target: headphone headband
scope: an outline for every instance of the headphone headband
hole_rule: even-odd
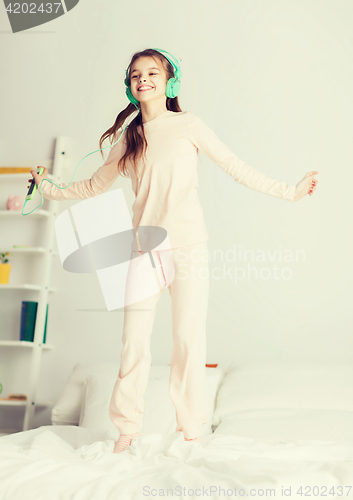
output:
[[[153,48],[153,50],[155,50],[161,53],[164,52],[164,53],[169,54],[170,57],[166,56],[168,55],[162,54],[163,56],[167,58],[174,68],[175,77],[177,78],[181,78],[182,77],[182,73],[179,62],[178,61],[173,55],[163,49]],[[128,86],[128,71],[129,73],[130,63],[126,71],[125,82],[126,80],[125,85]]]

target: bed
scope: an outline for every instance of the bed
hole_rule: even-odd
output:
[[[117,366],[109,363],[77,363],[52,412],[52,425],[0,437],[0,499],[52,500],[59,499],[132,499],[179,496],[183,497],[230,498],[237,496],[353,498],[353,368],[349,365],[290,364],[286,363],[238,365],[234,362],[225,367],[207,368],[208,392],[211,416],[199,443],[185,442],[181,432],[176,432],[174,410],[168,394],[169,366],[152,366],[145,398],[144,428],[141,436],[122,453],[113,454],[114,441],[120,436],[108,417],[109,398],[117,375]]]

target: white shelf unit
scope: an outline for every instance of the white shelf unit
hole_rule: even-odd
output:
[[[49,352],[55,347],[49,344],[43,344],[45,325],[46,310],[49,293],[55,293],[56,288],[49,287],[52,263],[52,257],[57,256],[57,252],[53,251],[55,234],[55,217],[57,213],[57,200],[46,200],[50,209],[46,210],[39,208],[29,215],[23,216],[22,209],[14,211],[6,210],[0,210],[0,227],[4,218],[11,218],[11,223],[16,226],[16,230],[21,231],[21,224],[30,224],[31,219],[41,218],[45,223],[44,234],[45,247],[34,246],[21,248],[0,248],[1,253],[9,251],[11,256],[18,254],[33,256],[33,254],[42,259],[41,267],[43,271],[38,277],[40,284],[25,283],[14,285],[10,284],[0,284],[0,300],[8,290],[16,290],[19,297],[21,290],[29,290],[37,293],[34,299],[38,304],[33,342],[5,339],[6,333],[1,328],[0,353],[0,360],[2,355],[14,356],[19,349],[25,349],[31,357],[30,362],[30,369],[28,374],[26,400],[0,400],[0,413],[2,407],[25,407],[22,429],[0,429],[0,435],[8,434],[32,429],[32,424],[36,405],[44,407],[53,406],[54,401],[36,401],[36,397],[39,380],[42,352]],[[61,175],[67,156],[67,139],[63,137],[58,137],[55,142],[55,149],[54,158],[52,162],[52,173],[48,174],[48,178],[57,184],[61,182]],[[28,187],[26,182],[32,175],[28,173],[18,173],[0,174],[0,178],[3,186],[8,184],[9,188],[19,182]],[[50,309],[48,309],[47,338],[50,328]],[[32,202],[28,202],[24,210],[25,214],[31,211],[28,207]],[[38,191],[34,198],[39,201],[41,198]],[[0,247],[2,247],[1,236],[0,237]],[[3,392],[0,397],[6,397]],[[34,170],[37,165],[31,166]]]

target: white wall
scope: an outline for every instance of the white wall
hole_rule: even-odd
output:
[[[0,20],[1,80],[0,164],[5,165],[52,157],[55,137],[62,135],[73,138],[74,148],[71,166],[63,182],[70,182],[77,165],[85,155],[98,149],[99,138],[113,123],[117,115],[128,103],[123,82],[126,68],[133,53],[151,47],[163,48],[182,59],[181,108],[198,114],[231,150],[250,165],[278,180],[296,185],[308,171],[319,170],[319,184],[314,196],[292,203],[259,193],[237,184],[200,151],[198,191],[210,237],[210,297],[207,328],[209,364],[273,359],[339,361],[353,361],[352,322],[352,285],[353,279],[351,222],[353,169],[351,148],[353,107],[352,98],[352,3],[348,0],[334,1],[200,1],[175,3],[158,0],[131,4],[112,0],[83,0],[71,11],[57,20],[13,35],[4,11]],[[121,312],[83,312],[79,309],[104,309],[105,305],[96,276],[72,274],[64,271],[58,256],[53,266],[52,283],[58,290],[50,299],[47,341],[55,345],[54,351],[44,354],[41,385],[37,396],[56,400],[75,363],[90,360],[120,362],[123,316]],[[172,344],[170,295],[166,289],[160,300],[151,342],[152,362],[169,364]],[[269,278],[217,279],[221,269],[247,268],[244,250],[275,254],[275,258],[248,262],[259,272],[264,268],[285,270],[285,278],[276,279],[272,271]],[[0,292],[2,324],[13,322],[13,329],[1,329],[1,339],[18,339],[20,300],[36,300],[36,295]],[[75,180],[87,179],[103,162],[99,152],[83,160]],[[111,189],[123,188],[130,210],[134,199],[129,179],[119,178]],[[241,250],[242,262],[222,262],[220,256],[235,247]],[[50,410],[37,413],[36,426],[50,424]],[[80,201],[60,202],[60,210],[64,210]],[[13,242],[18,240],[18,226],[13,226]],[[293,261],[285,261],[285,255],[293,255]]]

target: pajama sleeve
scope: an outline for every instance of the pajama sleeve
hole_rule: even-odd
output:
[[[39,194],[43,193],[43,197],[47,199],[59,201],[70,199],[84,199],[93,197],[104,192],[111,187],[119,175],[117,166],[118,162],[125,152],[125,144],[124,137],[121,137],[118,143],[113,146],[109,151],[108,157],[103,165],[99,167],[90,179],[74,182],[66,189],[58,189],[69,184],[62,183],[57,186],[45,180],[39,185],[38,190]],[[118,131],[116,138],[113,142],[117,141],[121,134],[121,131]]]
[[[217,136],[206,124],[203,120],[191,112],[188,112],[188,131],[191,142],[204,153],[237,182],[249,188],[275,197],[284,199],[293,202],[295,194],[296,186],[281,182],[269,177],[250,166],[236,156]]]

